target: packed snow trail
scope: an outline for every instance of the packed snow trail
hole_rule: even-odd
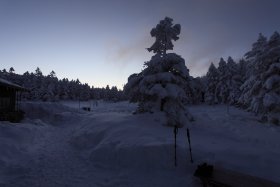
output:
[[[104,157],[101,147],[101,152],[96,151],[97,154],[100,153],[96,161],[90,157],[83,156],[83,151],[75,141],[76,140],[74,134],[94,125],[98,126],[97,133],[103,129],[105,134],[108,127],[113,125],[117,125],[129,115],[131,117],[131,110],[119,108],[105,108],[98,110],[93,113],[83,113],[70,111],[64,112],[57,108],[51,109],[46,108],[55,106],[45,106],[42,104],[31,103],[26,110],[31,114],[26,116],[29,118],[21,125],[29,125],[37,127],[42,134],[35,137],[30,146],[27,157],[19,159],[15,167],[11,173],[5,173],[11,177],[7,180],[2,182],[3,186],[13,187],[38,186],[46,187],[59,186],[84,186],[82,187],[94,186],[162,186],[161,179],[172,176],[173,180],[165,181],[165,185],[170,186],[175,184],[181,186],[187,183],[188,177],[180,170],[174,168],[170,171],[162,172],[147,168],[143,168],[139,171],[134,168],[120,168],[114,164],[114,159],[111,164],[109,159],[107,163],[100,163],[99,156]],[[83,134],[82,138],[88,141],[82,143],[82,149],[99,143],[106,138],[102,132],[96,135],[90,136]],[[143,148],[138,151],[142,152]],[[134,160],[137,162],[138,157]],[[126,161],[124,163],[127,167]]]
[[[74,123],[69,121],[64,121],[64,125],[60,126],[48,126],[44,131],[44,136],[38,138],[33,146],[33,150],[29,151],[31,156],[26,165],[28,167],[27,172],[22,175],[17,177],[10,181],[9,186],[77,186],[82,183],[85,183],[92,173],[88,171],[89,167],[87,162],[79,157],[78,153],[73,149],[72,149],[67,141],[68,141],[73,129],[71,128]]]
[[[205,162],[229,169],[279,182],[280,178],[276,173],[280,173],[280,128],[272,125],[259,123],[253,114],[231,107],[228,115],[226,111],[226,106],[219,105],[215,106],[190,106],[189,110],[195,117],[195,122],[187,122],[186,126],[190,128],[194,164],[191,164],[188,149],[186,128],[179,129],[177,140],[177,151],[178,167],[174,168],[174,140],[173,129],[163,125],[164,119],[163,113],[131,115],[136,106],[125,103],[108,103],[104,102],[93,108],[92,112],[83,112],[76,109],[77,103],[66,103],[67,106],[53,103],[27,103],[22,107],[26,112],[26,119],[20,124],[16,125],[6,122],[0,122],[0,187],[24,187],[28,186],[41,187],[113,187],[134,186],[138,187],[171,186],[201,186],[200,181],[192,176],[197,164]]]
[[[31,104],[27,110],[32,113],[27,117],[35,118],[27,121],[32,123],[31,124],[39,127],[43,133],[41,136],[36,136],[36,139],[32,143],[31,149],[29,151],[29,156],[17,163],[15,169],[9,169],[13,173],[10,173],[12,176],[4,186],[18,187],[19,186],[92,186],[93,184],[96,171],[92,171],[91,163],[88,162],[80,157],[78,151],[72,148],[68,141],[73,133],[74,127],[79,124],[83,114],[67,113],[52,113],[52,110],[57,110],[57,108],[53,108],[47,109],[47,107],[55,107],[50,105],[46,107],[36,106],[39,104]],[[36,119],[40,115],[48,115],[45,119],[47,123],[43,122],[42,120]],[[35,107],[35,111],[33,111]]]

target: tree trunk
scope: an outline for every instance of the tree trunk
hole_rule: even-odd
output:
[[[165,102],[166,104],[166,99],[161,99],[160,111],[163,111],[164,107]]]

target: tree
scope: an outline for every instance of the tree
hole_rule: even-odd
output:
[[[40,77],[42,77],[43,76],[42,72],[38,66],[35,71],[35,76]]]
[[[13,68],[10,69],[8,73],[5,69],[0,71],[0,77],[13,82],[24,87],[29,89],[31,91],[22,93],[22,99],[27,100],[55,101],[57,101],[61,99],[66,100],[70,99],[75,100],[79,99],[84,100],[88,100],[93,98],[98,99],[107,99],[115,101],[124,100],[125,98],[122,91],[117,89],[114,85],[111,90],[108,85],[108,91],[97,88],[91,87],[87,84],[82,84],[78,79],[69,81],[67,78],[60,80],[57,78],[55,72],[51,70],[50,75],[44,76],[39,68],[36,68],[35,73],[32,72],[30,73],[27,71],[21,75],[13,73]],[[110,94],[110,98],[106,97]]]
[[[15,72],[14,68],[12,66],[9,70],[9,73],[12,74]]]
[[[188,100],[186,100],[185,99],[184,104],[198,104],[202,102],[205,102],[205,85],[204,81],[205,77],[198,77],[194,78],[190,76],[189,81],[188,79],[188,84],[185,84],[184,90],[185,90],[187,97]]]
[[[227,64],[228,77],[227,78],[227,86],[229,90],[229,92],[228,99],[227,99],[229,104],[236,104],[238,101],[239,96],[240,98],[240,87],[242,83],[242,78],[239,72],[238,66],[234,60],[230,57],[228,57]]]
[[[176,40],[175,41],[179,39],[178,35],[180,34],[181,26],[178,24],[177,24],[173,26],[173,19],[168,17],[165,17],[165,19],[160,21],[160,22],[156,27],[152,29],[150,33],[152,37],[156,37],[156,40],[154,44],[149,48],[148,49],[149,52],[153,51],[153,52],[161,55],[165,55],[167,50],[173,50],[173,47],[172,40]]]
[[[205,102],[209,104],[215,104],[219,101],[217,101],[216,92],[216,88],[219,81],[219,73],[217,69],[213,63],[211,63],[211,64],[206,75],[206,82],[207,80],[206,89],[205,98]]]
[[[260,89],[260,84],[258,75],[260,74],[261,69],[260,69],[255,65],[259,62],[257,61],[262,61],[262,58],[264,54],[266,46],[267,46],[267,38],[261,33],[260,33],[256,42],[252,44],[252,49],[244,55],[246,62],[246,70],[244,83],[240,86],[240,89],[241,93],[237,103],[245,108],[259,108],[257,107],[252,107],[252,101],[256,102],[258,100],[259,102],[259,99],[253,99],[254,97],[253,96],[256,91],[256,90]]]
[[[216,88],[216,97],[219,103],[227,103],[228,101],[229,93],[229,89],[228,84],[229,86],[228,80],[229,82],[229,77],[227,65],[224,59],[222,58],[221,57],[219,64],[218,69],[217,67],[219,74],[219,81]]]
[[[164,18],[151,32],[151,36],[156,36],[156,41],[148,51],[152,51],[156,54],[152,57],[150,61],[144,63],[144,68],[140,74],[133,74],[128,78],[128,82],[125,87],[126,93],[131,96],[129,101],[138,102],[138,112],[149,112],[164,111],[167,117],[167,125],[181,127],[186,121],[186,116],[187,114],[183,102],[187,97],[184,88],[187,83],[188,85],[189,71],[185,65],[185,60],[175,53],[166,54],[166,50],[174,48],[171,40],[177,40],[180,32],[180,25],[172,26],[172,18]]]
[[[280,123],[280,119],[279,115],[280,109],[280,79],[280,36],[278,32],[274,32],[272,36],[269,39],[265,48],[264,53],[261,57],[261,59],[256,61],[256,65],[255,66],[258,71],[256,71],[257,73],[255,76],[259,79],[254,85],[255,88],[253,94],[253,98],[252,102],[250,106],[250,110],[260,114],[266,115],[266,116],[271,119],[267,119],[271,121],[278,124]]]
[[[279,81],[280,83],[280,36],[278,32],[276,32],[269,38],[268,42],[264,36],[260,34],[258,40],[252,46],[252,50],[245,54],[248,61],[247,72],[247,79],[241,87],[242,93],[239,99],[239,103],[245,107],[249,110],[254,112],[262,116],[262,119],[265,119],[277,124],[280,124],[280,119],[279,115],[280,111],[280,89],[279,91],[280,86]]]
[[[56,73],[52,70],[48,76],[52,78],[56,78]]]
[[[247,61],[242,58],[237,65],[238,67],[238,71],[241,77],[242,82],[244,82],[246,79],[247,65]]]
[[[131,102],[137,102],[142,100],[142,95],[139,88],[140,81],[143,79],[142,73],[137,74],[136,72],[128,77],[128,81],[124,88],[125,95],[129,98]]]
[[[246,78],[249,78],[250,76],[255,74],[259,72],[258,68],[255,66],[257,62],[261,60],[265,50],[267,43],[267,38],[262,35],[264,34],[260,33],[258,38],[256,42],[252,44],[252,49],[244,55],[246,60],[247,60],[247,69]]]

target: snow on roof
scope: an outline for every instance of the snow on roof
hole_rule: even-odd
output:
[[[19,90],[28,90],[26,88],[22,87],[7,80],[0,78],[0,85],[2,85],[12,88]]]

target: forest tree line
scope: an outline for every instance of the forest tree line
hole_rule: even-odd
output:
[[[117,101],[124,100],[125,97],[122,90],[118,90],[116,86],[109,87],[109,84],[104,88],[95,88],[90,86],[86,83],[80,83],[79,79],[73,80],[69,80],[66,78],[58,79],[55,72],[51,71],[48,75],[44,75],[38,66],[35,72],[26,72],[21,75],[15,73],[13,66],[7,71],[6,69],[0,70],[0,77],[7,80],[24,87],[30,91],[28,92],[24,92],[21,96],[23,100],[28,100],[39,101],[37,100],[46,101],[73,100],[81,100],[83,101],[93,99],[101,99],[109,101]]]
[[[252,49],[243,56],[245,57],[238,62],[235,62],[230,56],[226,61],[222,58],[220,59],[217,69],[212,62],[205,78],[205,100],[208,104],[225,103],[238,106],[261,115],[263,121],[270,121],[279,125],[280,111],[280,36],[278,32],[274,32],[268,40],[264,35],[260,34],[256,42],[252,44]]]

